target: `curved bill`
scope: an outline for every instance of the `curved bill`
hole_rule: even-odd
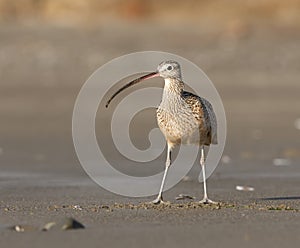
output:
[[[148,74],[138,78],[130,82],[121,88],[111,96],[109,100],[108,100],[106,104],[106,108],[107,108],[112,100],[121,92],[127,88],[140,82],[144,80],[160,76],[158,72],[152,72]]]

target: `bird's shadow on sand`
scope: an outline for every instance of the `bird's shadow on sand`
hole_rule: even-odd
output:
[[[284,197],[273,197],[259,198],[259,200],[267,201],[270,200],[275,201],[279,200],[277,201],[282,200],[300,200],[300,196],[291,196],[287,197],[283,196]]]

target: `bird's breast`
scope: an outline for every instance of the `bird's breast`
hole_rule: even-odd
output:
[[[199,143],[199,123],[194,117],[191,110],[184,105],[180,106],[176,105],[176,107],[169,107],[161,104],[157,110],[157,122],[160,129],[164,135],[167,140],[168,141],[174,144],[178,144],[183,143],[187,144],[190,143]]]

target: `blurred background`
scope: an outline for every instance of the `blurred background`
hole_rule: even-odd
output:
[[[155,50],[174,53],[192,61],[205,71],[215,85],[224,102],[228,124],[227,144],[221,164],[214,175],[216,177],[227,177],[235,175],[249,177],[254,176],[299,177],[300,173],[300,82],[300,2],[296,0],[209,0],[162,1],[145,0],[0,0],[0,152],[1,182],[5,183],[8,178],[16,178],[39,173],[79,174],[83,173],[75,154],[72,141],[71,124],[73,105],[81,87],[94,70],[115,57],[136,51]]]

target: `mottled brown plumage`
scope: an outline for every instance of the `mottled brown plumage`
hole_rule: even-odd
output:
[[[202,167],[202,171],[204,184],[204,197],[201,203],[215,203],[208,199],[206,188],[205,165],[204,145],[208,146],[212,144],[217,144],[217,120],[211,104],[206,99],[188,92],[184,91],[184,84],[181,77],[181,71],[179,63],[175,61],[165,61],[160,63],[156,71],[134,80],[121,88],[111,97],[107,103],[107,106],[114,97],[123,90],[143,80],[159,76],[165,79],[165,83],[162,100],[157,110],[157,122],[159,127],[166,139],[168,147],[166,166],[158,196],[153,202],[153,203],[157,204],[162,202],[162,194],[164,185],[168,170],[171,164],[171,152],[174,146],[181,144],[193,144],[201,146],[201,158],[200,163]]]
[[[202,146],[203,145],[217,144],[217,129],[216,118],[211,105],[206,99],[195,95],[189,92],[183,91],[183,83],[177,79],[171,79],[165,87],[162,101],[157,110],[157,121],[159,126],[167,141],[173,145],[184,144],[194,144]]]

